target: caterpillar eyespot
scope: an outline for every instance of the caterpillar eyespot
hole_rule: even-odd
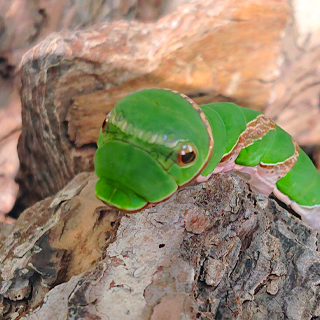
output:
[[[108,122],[108,118],[106,118],[103,122],[101,127],[102,129],[103,130],[104,130]]]
[[[194,161],[196,157],[194,152],[192,152],[194,151],[190,152],[182,156],[181,159],[184,164],[188,164]]]
[[[178,155],[178,163],[180,166],[184,166],[189,165],[196,160],[196,153],[191,145],[188,145],[184,144],[181,149]]]
[[[109,113],[105,119],[104,120],[101,127],[103,132],[103,130],[104,130],[106,126],[109,121],[109,120],[111,117],[111,112],[109,112]]]

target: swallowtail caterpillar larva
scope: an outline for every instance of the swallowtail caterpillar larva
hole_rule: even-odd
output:
[[[96,185],[97,197],[113,207],[128,211],[137,211],[150,204],[159,202],[168,198],[179,188],[193,180],[203,181],[209,178],[211,174],[223,172],[236,171],[246,174],[250,177],[249,183],[254,190],[268,196],[272,191],[275,196],[296,211],[308,225],[314,228],[320,228],[320,175],[309,158],[292,139],[290,135],[260,112],[240,107],[233,103],[224,102],[199,105],[185,95],[175,91],[163,89],[146,89],[127,96],[117,103],[103,123],[98,140],[98,147],[95,157],[95,170],[99,180]]]

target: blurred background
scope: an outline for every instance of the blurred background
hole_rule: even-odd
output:
[[[263,111],[293,136],[320,168],[320,2],[316,0],[145,0],[75,0],[71,1],[47,0],[0,0],[0,221],[8,221],[7,213],[15,217],[25,208],[61,189],[77,172],[93,170],[92,160],[99,128],[105,116],[116,102],[129,93],[148,87],[167,87],[181,91],[193,98],[199,103],[218,101],[232,101],[244,106]]]

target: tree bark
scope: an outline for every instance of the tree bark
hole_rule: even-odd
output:
[[[54,197],[49,198],[26,210],[19,218],[0,250],[1,294],[0,314],[3,319],[23,315],[23,320],[49,319],[153,319],[315,319],[320,316],[319,302],[320,258],[317,232],[308,228],[295,217],[278,206],[275,201],[251,192],[241,178],[235,174],[217,174],[207,182],[182,189],[165,202],[130,215],[121,213],[102,204],[94,195],[95,175],[82,173]]]

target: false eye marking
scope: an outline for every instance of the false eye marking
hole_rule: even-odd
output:
[[[161,136],[155,133],[149,132],[151,131],[146,132],[143,130],[134,126],[135,125],[131,123],[127,123],[124,113],[121,111],[118,113],[116,113],[113,108],[112,114],[111,111],[108,116],[103,123],[102,128],[103,131],[107,123],[111,123],[116,126],[122,131],[150,144],[157,144],[166,146],[173,149],[178,145],[180,139],[176,139],[172,134],[165,134]],[[209,123],[204,113],[200,107],[191,99],[186,95],[174,90],[168,89],[161,89],[164,90],[171,91],[172,93],[177,94],[182,98],[188,101],[192,108],[196,110],[205,126],[207,131],[209,140],[208,153],[203,167],[205,167],[210,159],[213,149],[214,143],[212,131]],[[184,149],[181,149],[178,155],[178,162],[179,166],[187,166],[191,164],[196,161],[198,155],[195,148],[188,144],[184,144]]]
[[[191,164],[195,161],[197,157],[197,153],[195,149],[190,145],[185,144],[183,145],[182,145],[181,149],[178,155],[178,162],[179,166],[187,166]]]
[[[108,118],[107,118],[103,121],[102,126],[102,130],[104,130],[106,125],[108,122]]]
[[[102,124],[102,132],[104,130],[106,126],[109,121],[109,120],[111,117],[111,112],[109,112],[109,113],[105,119],[104,120]]]
[[[208,121],[204,113],[200,107],[190,98],[186,95],[175,90],[170,89],[166,88],[163,88],[163,90],[171,91],[172,92],[179,95],[190,103],[190,104],[199,114],[201,118],[201,119],[205,125],[209,136],[209,151],[207,159],[208,162],[210,158],[213,151],[214,141],[212,131]]]

